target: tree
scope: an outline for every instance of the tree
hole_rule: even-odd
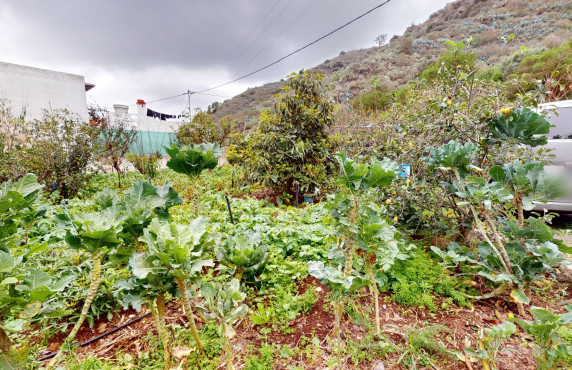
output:
[[[100,157],[109,161],[118,174],[118,184],[121,188],[121,176],[123,172],[121,169],[121,163],[137,138],[137,132],[131,129],[129,120],[126,118],[114,117],[112,118],[106,109],[98,107],[90,107],[89,111],[90,115],[90,121],[100,129],[99,141]]]
[[[377,36],[374,41],[378,44],[379,47],[383,46],[387,41],[388,35],[386,34],[381,34]]]
[[[328,182],[328,176],[333,170],[333,161],[328,150],[329,142],[327,130],[332,124],[333,103],[329,100],[323,92],[321,74],[312,74],[303,70],[301,74],[290,74],[290,82],[278,96],[273,111],[261,111],[260,118],[261,122],[259,128],[251,138],[251,148],[254,154],[246,164],[252,175],[251,180],[256,180],[278,189],[283,189],[288,193],[293,194],[292,190],[294,183],[298,183],[301,191],[312,191]]]
[[[209,114],[215,113],[222,103],[216,101],[214,102],[208,106],[207,111],[208,115]]]
[[[206,112],[200,110],[200,108],[190,122],[183,123],[177,130],[175,135],[176,141],[179,145],[183,145],[207,143],[218,143],[221,147],[232,131],[233,122],[227,118],[224,118],[216,124],[208,111]]]

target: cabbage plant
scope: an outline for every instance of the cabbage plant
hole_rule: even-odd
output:
[[[119,234],[122,230],[122,224],[125,217],[115,208],[108,208],[98,212],[81,212],[64,215],[60,215],[59,219],[64,227],[67,229],[66,236],[66,242],[70,248],[84,250],[90,254],[92,263],[92,267],[90,279],[90,285],[78,320],[71,331],[66,338],[66,342],[72,342],[84,321],[86,317],[97,292],[101,279],[101,265],[103,257],[111,250],[116,248],[122,241]],[[63,354],[61,349],[52,359],[48,364],[46,368],[51,370],[57,364]]]
[[[519,314],[524,315],[524,304],[530,303],[529,285],[562,261],[560,250],[567,250],[562,243],[555,241],[548,227],[534,218],[524,219],[524,210],[534,208],[533,200],[546,200],[558,196],[562,190],[559,179],[547,173],[541,163],[535,162],[522,163],[519,159],[505,164],[493,166],[489,171],[490,177],[481,169],[473,165],[479,148],[473,143],[462,144],[452,141],[438,148],[432,148],[430,156],[422,159],[430,165],[429,169],[439,169],[442,174],[453,174],[442,184],[456,200],[456,205],[467,210],[473,221],[473,225],[484,241],[478,249],[479,258],[469,259],[482,267],[478,273],[491,281],[500,285],[491,295],[503,293],[509,285],[516,286],[511,293],[511,297],[517,304]],[[526,109],[518,109],[513,112],[495,118],[491,124],[494,129],[491,134],[500,143],[538,145],[546,141],[537,134],[545,134],[550,126],[544,118]],[[510,209],[509,203],[515,204],[517,209],[516,226],[509,218],[497,217],[500,209]]]
[[[343,313],[343,301],[349,294],[373,283],[372,281],[365,277],[354,275],[346,276],[346,273],[339,268],[335,268],[331,266],[325,266],[322,261],[310,261],[308,264],[308,274],[318,279],[327,286],[334,305],[334,313],[335,317],[334,334],[339,345],[340,343],[340,327],[341,317]]]
[[[249,230],[239,231],[234,236],[229,236],[225,242],[218,246],[216,253],[217,259],[224,265],[234,270],[234,275],[240,282],[244,274],[250,278],[256,279],[257,274],[261,272],[267,261],[268,257],[268,247],[262,243],[262,234]]]
[[[134,183],[132,187],[119,196],[114,190],[105,189],[95,195],[95,201],[96,211],[90,212],[71,210],[57,216],[59,226],[66,230],[66,242],[70,248],[84,250],[90,254],[92,262],[91,281],[80,316],[74,327],[66,339],[67,343],[73,340],[84,321],[97,292],[101,278],[101,264],[103,259],[110,254],[120,261],[124,255],[131,255],[136,239],[143,233],[143,229],[150,223],[153,217],[160,217],[165,220],[169,217],[168,208],[183,202],[169,183],[158,188],[147,182],[141,180]],[[60,350],[48,365],[48,369],[53,368],[64,354]]]
[[[132,254],[129,265],[133,277],[126,281],[119,284],[124,294],[124,303],[140,310],[143,303],[147,302],[152,311],[158,332],[164,347],[164,360],[166,369],[170,361],[170,342],[165,323],[164,310],[166,294],[177,295],[177,288],[180,292],[183,310],[189,321],[191,332],[200,353],[204,355],[203,347],[198,332],[190,300],[187,294],[187,285],[189,281],[199,280],[202,269],[207,266],[213,266],[213,261],[205,258],[204,253],[213,243],[212,239],[207,230],[207,222],[205,218],[200,217],[191,221],[188,225],[163,222],[155,218],[145,230],[140,240],[146,244],[147,248],[145,252]]]
[[[374,189],[389,186],[401,170],[398,164],[387,159],[380,161],[374,158],[368,163],[358,163],[347,157],[346,152],[340,152],[336,156],[340,169],[340,174],[336,182],[343,190],[330,198],[328,205],[335,222],[344,261],[343,269],[335,280],[337,284],[343,284],[339,287],[345,287],[343,291],[348,294],[353,284],[349,283],[357,278],[352,274],[353,260],[357,242],[361,233],[362,238],[360,248],[367,248],[370,252],[367,257],[369,261],[375,263],[375,248],[382,246],[376,241],[375,245],[371,243],[378,237],[382,239],[381,233],[375,237],[374,225],[369,225],[370,229],[366,231],[366,223],[359,223],[363,220],[360,216],[363,210],[363,204]],[[345,294],[338,295],[338,299],[334,299],[335,330],[339,335],[340,322],[343,311]],[[334,281],[330,279],[335,268],[329,267],[323,274],[318,267],[321,261],[310,261],[312,268],[310,274],[321,280]],[[377,301],[377,287],[374,283],[374,295],[376,310],[376,324],[379,324],[379,305]],[[370,280],[373,275],[371,265],[367,265],[368,273]],[[379,325],[376,325],[376,332],[380,333]],[[385,228],[379,219],[380,227]]]
[[[174,146],[170,148],[165,148],[171,158],[167,163],[167,167],[176,172],[184,174],[194,178],[198,177],[202,171],[209,169],[214,169],[218,163],[218,157],[223,153],[218,143],[202,143],[200,144],[190,144],[182,147]]]
[[[16,182],[8,181],[0,184],[0,368],[18,368],[23,365],[20,360],[20,356],[11,350],[11,341],[7,333],[19,334],[27,321],[37,315],[43,307],[43,302],[53,295],[64,290],[67,284],[76,277],[72,275],[65,276],[60,279],[54,279],[43,271],[35,269],[24,271],[18,270],[22,262],[41,249],[41,245],[29,245],[26,234],[27,225],[32,224],[44,216],[45,210],[41,203],[41,191],[43,186],[37,182],[37,177],[29,173]],[[7,316],[20,317],[8,323],[3,322]]]
[[[233,279],[228,283],[224,284],[208,283],[203,283],[201,287],[201,293],[204,299],[204,303],[196,306],[200,310],[207,319],[213,320],[219,325],[219,332],[223,339],[223,345],[228,370],[233,370],[232,357],[232,349],[231,340],[236,334],[233,325],[241,318],[247,315],[249,311],[248,307],[242,303],[246,297],[245,293],[241,292],[239,280]]]

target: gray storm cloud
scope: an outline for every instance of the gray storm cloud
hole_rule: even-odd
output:
[[[149,1],[123,0],[75,1],[69,0],[49,1],[4,0],[0,5],[0,61],[10,62],[80,74],[98,86],[89,93],[89,100],[108,107],[115,103],[132,103],[138,98],[153,100],[182,93],[188,89],[199,90],[225,82],[269,63],[328,32],[380,3],[372,0],[237,0]],[[412,23],[420,23],[446,4],[448,0],[392,0],[389,4],[306,50],[259,74],[212,92],[218,95],[230,97],[252,86],[278,80],[293,71],[314,66],[344,50],[374,46],[373,39],[379,34],[400,34]],[[179,111],[185,107],[185,97],[157,103],[159,109]],[[211,102],[225,98],[193,95],[192,105],[204,107]]]

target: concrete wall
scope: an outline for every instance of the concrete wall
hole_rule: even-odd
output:
[[[169,146],[171,137],[180,125],[182,121],[173,119],[165,120],[161,120],[147,116],[147,107],[145,103],[140,104],[138,103],[134,106],[129,106],[121,104],[117,104],[113,105],[114,111],[112,117],[117,120],[121,120],[129,122],[129,128],[138,132],[138,138],[136,142],[133,146],[133,150],[137,153],[151,154],[159,150],[165,157],[167,154],[163,146]],[[131,111],[137,113],[130,113],[130,107],[135,109]]]
[[[88,117],[85,88],[85,81],[83,76],[76,75],[7,63],[0,62],[0,98],[10,100],[14,113],[19,114],[22,107],[26,107],[27,119],[36,119],[42,117],[42,109],[67,109],[71,112],[79,115],[87,121]]]

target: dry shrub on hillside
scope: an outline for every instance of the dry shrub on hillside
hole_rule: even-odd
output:
[[[410,55],[413,53],[413,48],[412,41],[413,41],[411,37],[403,37],[399,39],[399,43],[398,47],[400,52],[405,54]]]
[[[499,40],[499,31],[492,29],[490,30],[485,30],[475,37],[476,41],[477,44],[481,46],[491,43],[492,43]]]

